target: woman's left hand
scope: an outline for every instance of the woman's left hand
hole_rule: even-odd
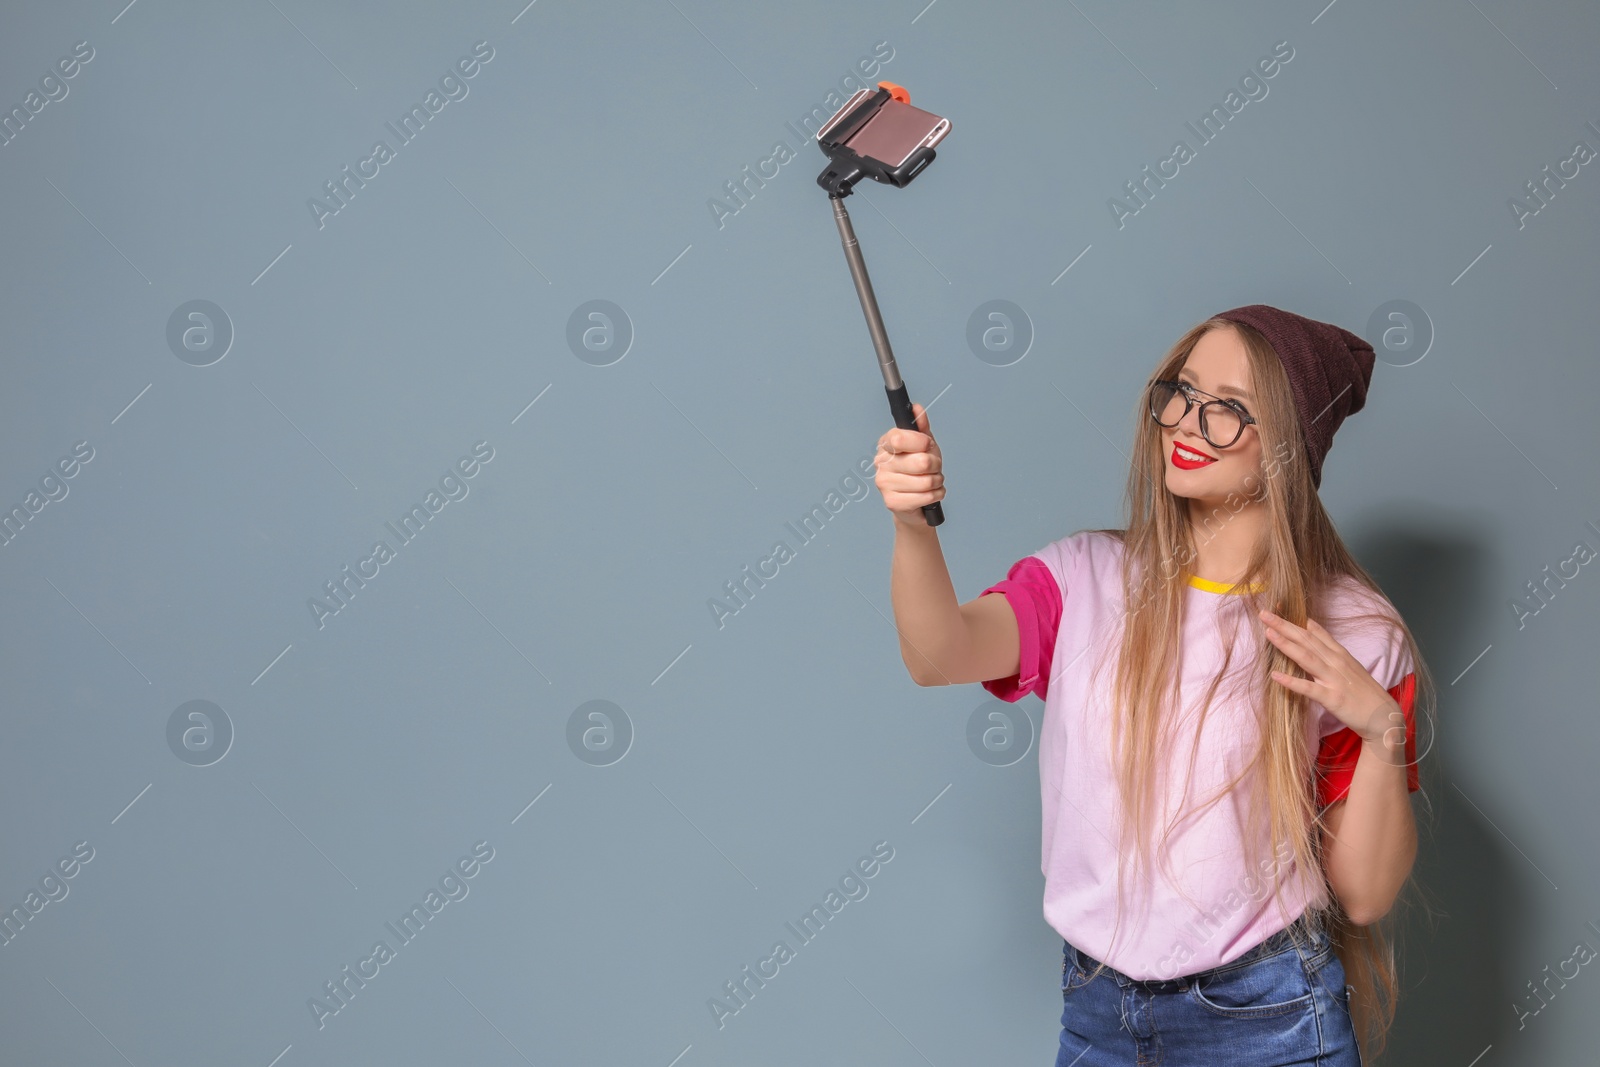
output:
[[[1379,682],[1338,642],[1314,619],[1308,619],[1308,627],[1301,627],[1267,610],[1261,610],[1260,615],[1265,625],[1267,638],[1311,677],[1303,679],[1275,670],[1270,676],[1284,686],[1320,704],[1365,740],[1382,742],[1391,731],[1398,731],[1391,738],[1402,743],[1405,737],[1404,718],[1399,704]]]

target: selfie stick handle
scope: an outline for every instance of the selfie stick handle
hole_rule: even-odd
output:
[[[914,430],[918,429],[906,386],[899,373],[858,242],[842,197],[830,197],[844,250],[869,330],[883,377],[891,413],[898,428]],[[921,508],[928,526],[940,526],[944,520],[941,502],[936,501]]]

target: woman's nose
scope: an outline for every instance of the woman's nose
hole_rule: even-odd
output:
[[[1197,403],[1191,403],[1179,423],[1177,428],[1181,429],[1186,428],[1203,439],[1204,435],[1200,425],[1200,411],[1201,405]]]

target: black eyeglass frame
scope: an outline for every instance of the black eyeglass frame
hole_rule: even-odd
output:
[[[1232,446],[1242,436],[1245,426],[1256,424],[1257,420],[1247,412],[1236,399],[1219,397],[1199,390],[1190,383],[1175,379],[1159,379],[1152,382],[1147,404],[1152,420],[1161,426],[1169,428],[1180,424],[1197,402],[1196,396],[1211,397],[1200,404],[1199,426],[1203,438],[1214,447],[1224,449]],[[1209,435],[1205,409],[1212,404],[1219,404],[1229,407],[1240,419],[1239,431],[1232,440],[1225,444],[1214,441]],[[1162,423],[1155,411],[1153,403],[1155,387],[1163,385],[1172,386],[1185,400],[1185,410],[1173,424]]]

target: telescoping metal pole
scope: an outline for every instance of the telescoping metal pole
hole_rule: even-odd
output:
[[[863,257],[842,197],[830,197],[845,254],[870,333],[882,374],[891,412],[898,428],[916,430],[917,426],[906,386],[900,375],[883,322]],[[929,527],[938,527],[944,520],[941,502],[936,501],[921,508]]]

